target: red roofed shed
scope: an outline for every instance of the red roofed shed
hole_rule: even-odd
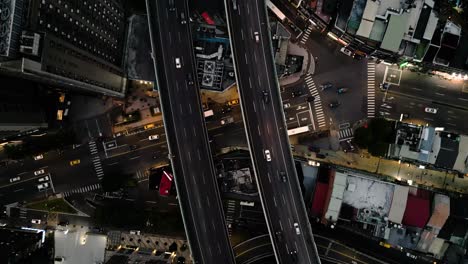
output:
[[[430,216],[430,203],[428,199],[426,199],[410,195],[409,194],[408,198],[405,212],[403,217],[402,224],[404,225],[422,228],[425,226]]]

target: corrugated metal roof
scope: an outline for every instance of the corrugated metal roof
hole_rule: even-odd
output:
[[[394,52],[397,52],[404,35],[407,26],[409,14],[408,13],[404,13],[400,15],[391,15],[383,40],[381,44],[381,48],[387,50]]]
[[[392,203],[390,209],[388,219],[389,217],[389,220],[395,223],[401,223],[405,212],[407,201],[409,188],[408,186],[404,186],[396,185],[395,188],[392,199]]]

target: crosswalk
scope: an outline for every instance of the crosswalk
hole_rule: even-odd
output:
[[[227,222],[229,236],[233,235],[232,234],[232,225],[234,221],[234,217],[236,213],[237,202],[233,200],[228,200],[227,206],[226,219],[226,224]]]
[[[147,170],[142,170],[144,171],[139,170],[137,171],[136,172],[136,177],[139,181],[139,179],[143,179],[149,176],[150,174],[151,173]]]
[[[70,191],[65,192],[63,193],[63,197],[67,197],[73,194],[84,193],[96,190],[101,189],[101,184],[97,183],[98,184],[94,184],[77,188]]]
[[[339,141],[343,141],[353,138],[353,130],[350,128],[345,128],[347,129],[343,129],[339,130]]]
[[[375,72],[376,66],[375,62],[370,61],[369,63],[368,61],[368,77],[367,75],[368,81],[367,104],[367,114],[368,118],[374,118],[375,116]]]
[[[307,28],[302,36],[300,43],[304,45],[307,41],[309,37],[311,32],[312,32],[312,27],[314,26],[310,25],[309,24],[308,28]]]
[[[97,176],[100,181],[103,178],[104,174],[102,166],[100,157],[99,157],[96,144],[94,141],[90,141],[89,144],[90,151],[92,155],[91,160]]]
[[[307,74],[305,78],[305,81],[309,90],[310,94],[315,97],[313,104],[314,105],[314,109],[319,128],[322,127],[326,126],[325,117],[322,106],[321,100],[316,86],[314,82],[311,74]]]

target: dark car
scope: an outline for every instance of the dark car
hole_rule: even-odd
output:
[[[330,88],[333,88],[333,84],[329,82],[328,82],[321,84],[320,87],[322,91]]]
[[[333,101],[329,103],[329,107],[332,108],[336,108],[341,104],[337,101]]]
[[[138,147],[138,145],[130,145],[130,149],[133,150],[137,149]]]
[[[278,241],[281,242],[283,240],[283,236],[281,231],[276,231],[275,234]]]
[[[327,157],[323,154],[317,153],[316,156],[316,158],[324,159]]]
[[[309,146],[308,149],[309,151],[317,153],[320,152],[320,148],[312,146]]]
[[[193,80],[192,75],[190,72],[188,75],[187,73],[187,84],[189,85],[193,85],[194,84]]]
[[[280,174],[280,177],[283,182],[287,182],[287,180],[286,173],[283,171],[282,171],[278,174]]]
[[[315,97],[313,96],[308,96],[307,98],[307,102],[314,102],[315,101]]]
[[[343,88],[338,88],[337,91],[338,94],[342,94],[347,92],[349,89],[347,88],[341,87]]]
[[[291,260],[295,263],[297,260],[297,250],[291,250],[289,253],[291,257]]]
[[[270,99],[269,93],[265,90],[263,90],[262,93],[264,103],[267,104],[269,103]]]
[[[295,90],[297,91],[292,92],[292,97],[297,97],[302,95],[304,93],[300,90]]]
[[[177,260],[177,264],[185,264],[185,258],[183,257],[178,257]]]

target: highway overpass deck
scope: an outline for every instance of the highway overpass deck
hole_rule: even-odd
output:
[[[194,263],[205,264],[227,264],[234,263],[234,255],[230,244],[215,174],[201,102],[198,84],[195,78],[193,50],[190,28],[188,5],[186,1],[146,0],[147,6],[153,57],[165,126],[170,156],[180,205]]]
[[[277,80],[269,31],[266,4],[264,0],[241,1],[237,0],[225,0],[225,4],[237,81],[241,102],[241,107],[255,174],[269,232],[276,258],[279,263],[320,263],[311,228],[305,208],[290,148],[282,107],[279,85]]]

